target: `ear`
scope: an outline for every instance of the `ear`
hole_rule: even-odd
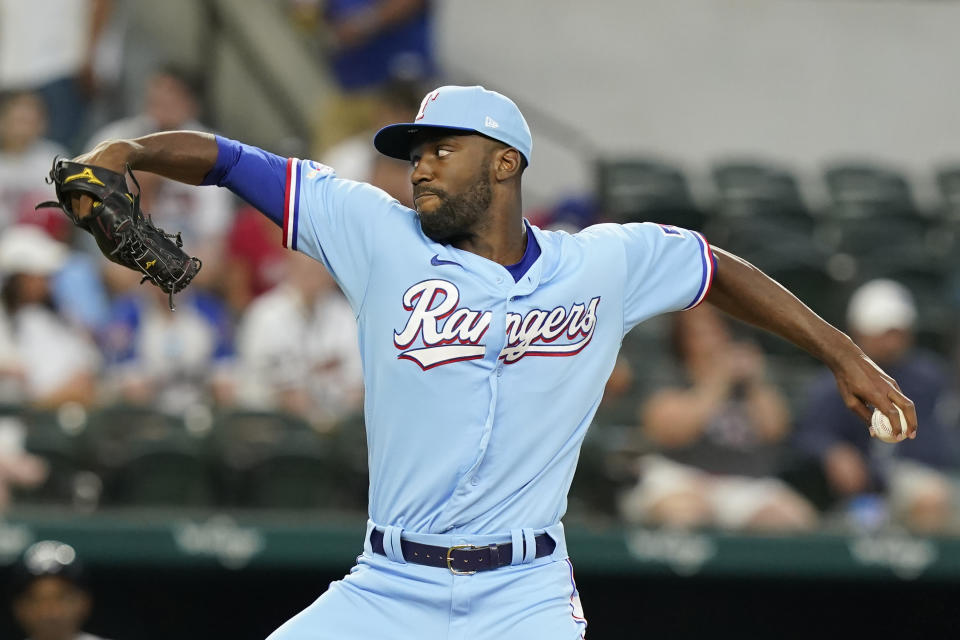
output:
[[[493,166],[497,180],[502,182],[519,176],[522,171],[523,164],[521,155],[517,149],[510,147],[496,151],[494,158]]]

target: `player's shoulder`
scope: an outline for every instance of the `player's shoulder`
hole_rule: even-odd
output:
[[[629,242],[644,241],[654,241],[662,237],[683,237],[690,232],[681,228],[649,222],[625,223],[604,222],[591,225],[573,233],[564,231],[551,231],[545,232],[558,243],[574,243],[584,246],[594,246],[606,243],[621,245]]]
[[[302,188],[306,191],[316,188],[336,191],[342,195],[357,199],[362,204],[373,208],[387,210],[398,213],[407,217],[416,216],[415,212],[382,189],[369,183],[339,176],[336,168],[314,160],[306,159],[302,160],[296,159]]]
[[[325,203],[329,211],[337,211],[366,225],[368,229],[398,239],[409,233],[419,235],[419,224],[416,212],[382,189],[369,183],[339,177],[334,168],[313,160],[299,160],[300,185],[298,189],[301,202],[307,201]]]

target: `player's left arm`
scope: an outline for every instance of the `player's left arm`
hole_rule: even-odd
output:
[[[877,408],[889,417],[894,428],[899,430],[899,418],[894,403],[902,409],[907,418],[907,435],[912,438],[916,436],[917,418],[913,402],[903,394],[895,380],[884,372],[846,335],[820,317],[785,288],[748,262],[721,249],[713,248],[716,264],[716,270],[707,301],[735,318],[776,334],[798,346],[826,364],[833,372],[846,406],[868,423],[871,415],[867,405]]]

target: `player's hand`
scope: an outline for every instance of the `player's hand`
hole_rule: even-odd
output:
[[[99,144],[90,151],[74,158],[72,162],[102,167],[118,173],[124,174],[126,170],[126,165],[129,161],[133,150],[131,143],[125,140],[107,140]]]
[[[865,422],[869,424],[872,412],[868,405],[877,408],[890,419],[895,434],[900,434],[900,419],[895,405],[900,407],[906,417],[907,425],[907,438],[916,438],[918,424],[914,403],[904,395],[896,381],[884,372],[855,345],[851,342],[843,354],[838,357],[832,367],[841,394],[847,407],[859,415]]]
[[[130,154],[130,147],[123,141],[106,141],[99,144],[92,150],[78,156],[72,160],[74,162],[102,167],[121,174],[125,173],[126,167]],[[94,201],[91,197],[85,194],[72,194],[70,202],[71,209],[81,220],[90,214]]]

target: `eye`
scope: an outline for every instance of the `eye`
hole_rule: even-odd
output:
[[[440,148],[437,152],[438,157],[444,157],[452,153],[452,150],[444,148]]]
[[[415,156],[410,159],[410,164],[412,168],[416,169],[419,163],[420,157],[421,156]]]

